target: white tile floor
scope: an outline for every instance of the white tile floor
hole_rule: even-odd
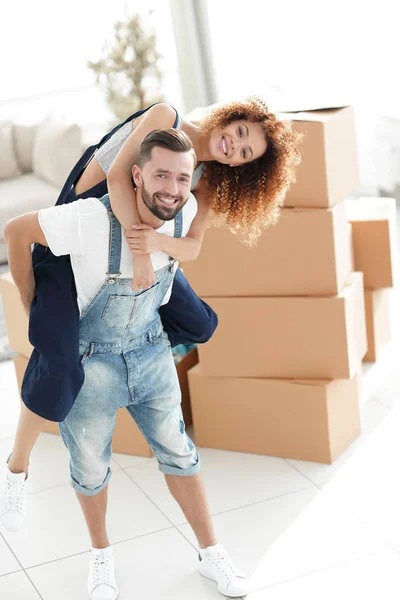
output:
[[[400,419],[400,404],[396,395],[400,376],[395,371],[399,343],[395,340],[388,348],[380,362],[363,370],[362,435],[332,466],[299,461],[205,449],[201,449],[203,473],[217,534],[238,566],[251,576],[252,591],[249,600],[282,600],[302,593],[310,599],[339,597],[389,600],[400,597]],[[139,597],[143,600],[161,597],[166,600],[220,598],[212,582],[198,576],[194,536],[179,508],[172,499],[153,459],[114,455],[109,504],[108,525],[111,539],[115,546],[121,598]],[[25,530],[14,534],[0,528],[0,597],[9,600],[78,600],[86,598],[85,585],[89,542],[82,516],[68,481],[68,455],[59,437],[43,433],[34,451],[29,487],[29,522]],[[17,417],[18,395],[13,363],[0,363],[0,464],[4,462],[11,448]]]
[[[217,535],[239,568],[251,576],[250,600],[284,600],[295,597],[311,600],[398,599],[400,594],[400,414],[398,357],[400,348],[400,319],[393,310],[394,339],[376,365],[363,367],[362,390],[362,436],[332,465],[326,465],[200,448],[203,474]],[[154,459],[113,455],[108,524],[111,540],[114,545],[121,599],[201,600],[222,598],[213,583],[198,576],[195,538],[182,513],[170,496]],[[29,522],[26,530],[13,534],[0,528],[0,600],[85,600],[89,541],[76,499],[68,483],[68,456],[60,438],[43,433],[34,451],[29,484]],[[0,465],[4,463],[12,445],[18,414],[18,391],[12,362],[0,363]],[[392,292],[393,309],[398,307],[399,293]]]

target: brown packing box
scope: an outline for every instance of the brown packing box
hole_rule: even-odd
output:
[[[294,130],[304,135],[300,148],[302,159],[300,166],[296,170],[296,182],[287,193],[285,201],[285,206],[324,208],[332,206],[342,200],[359,187],[359,180],[354,118],[354,112],[352,107],[341,107],[341,108],[314,110],[306,112],[280,113],[279,117],[292,120]]]
[[[344,201],[331,208],[324,210],[290,208],[282,210],[280,219],[277,225],[263,232],[256,247],[250,249],[224,227],[211,227],[207,229],[200,254],[197,260],[183,265],[183,269],[190,283],[201,297],[303,296],[304,295],[335,295],[341,290],[352,270],[351,257],[348,239],[349,234]]]
[[[136,424],[126,410],[122,409],[117,412],[117,420],[113,438],[113,451],[115,452],[138,456],[152,457],[153,453],[138,428]],[[187,375],[187,371],[193,367],[198,363],[198,355],[196,349],[192,349],[177,365],[177,371],[180,383],[182,394],[182,410],[186,427],[192,424],[192,418],[190,404],[189,389]],[[19,355],[14,358],[15,366],[19,388],[21,388],[23,377],[29,360],[23,356]],[[58,434],[58,425],[48,420],[45,424],[43,431],[50,433]]]
[[[350,256],[351,267],[351,271],[354,271],[355,269],[354,251],[353,246],[353,234],[352,227],[351,223],[348,223],[347,228],[348,226],[348,241]]]
[[[396,283],[397,269],[397,241],[396,218],[396,201],[392,198],[361,198],[356,200],[349,200],[345,202],[348,221],[352,224],[355,269],[364,273],[364,285],[366,289],[377,289],[393,287]]]
[[[352,273],[341,292],[336,296],[330,297],[204,298],[218,314],[220,324],[210,341],[199,346],[199,358],[205,375],[232,377],[343,379],[351,378],[358,368],[367,350],[363,284],[362,273]]]
[[[368,351],[364,358],[364,362],[375,362],[379,357],[380,353],[383,348],[390,340],[390,325],[389,298],[390,290],[385,289],[379,290],[365,290],[365,303]]]
[[[200,364],[189,372],[189,378],[196,443],[200,446],[327,463],[331,463],[360,435],[358,373],[349,380],[324,381],[222,378],[205,376]]]
[[[28,317],[24,309],[19,292],[12,278],[11,273],[7,272],[0,276],[0,291],[1,292],[5,318],[9,340],[9,346],[15,351],[24,356],[29,357],[33,349],[28,338]]]

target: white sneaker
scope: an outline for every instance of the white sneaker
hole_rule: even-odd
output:
[[[4,493],[0,500],[0,521],[5,528],[11,531],[18,531],[25,525],[26,519],[26,489],[27,481],[25,473],[14,474],[6,467],[5,478],[5,486]]]
[[[245,596],[248,592],[249,587],[247,578],[241,572],[234,568],[225,550],[221,544],[214,545],[205,549],[199,549],[199,561],[200,559],[199,570],[201,575],[217,582],[218,591],[222,594],[229,597],[236,597]]]
[[[87,586],[88,595],[91,600],[117,600],[119,593],[115,578],[113,548],[110,546],[104,549],[97,549],[91,548],[90,553],[91,551],[90,567]]]

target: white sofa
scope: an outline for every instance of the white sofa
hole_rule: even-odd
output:
[[[8,220],[18,215],[54,205],[67,176],[85,149],[93,140],[83,140],[82,127],[50,114],[38,125],[26,125],[9,122],[0,122],[0,264],[7,262],[6,248],[4,240],[4,226]]]

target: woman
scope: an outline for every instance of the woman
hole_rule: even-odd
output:
[[[299,161],[298,140],[289,123],[278,119],[259,98],[253,98],[243,101],[216,107],[199,125],[181,119],[174,109],[166,104],[160,103],[133,115],[102,139],[96,147],[90,147],[71,173],[59,197],[57,205],[84,197],[101,197],[108,189],[113,210],[125,230],[130,247],[135,255],[135,269],[132,284],[133,289],[148,288],[155,279],[148,253],[146,230],[140,226],[132,180],[132,166],[136,163],[141,142],[150,131],[172,127],[181,128],[191,139],[200,162],[195,171],[192,190],[198,202],[198,213],[185,239],[171,240],[170,255],[179,260],[194,260],[199,253],[209,211],[223,215],[232,232],[241,234],[245,242],[254,244],[263,228],[276,222],[287,189],[294,180],[294,168]],[[84,376],[78,353],[79,313],[76,302],[76,291],[68,256],[56,257],[46,248],[37,245],[33,253],[33,259],[36,289],[30,312],[29,336],[34,350],[25,374],[22,389],[23,404],[13,451],[8,463],[9,473],[27,474],[31,450],[42,428],[43,418],[55,421],[64,420],[81,388]],[[213,312],[193,292],[182,274],[178,270],[170,302],[163,307],[162,321],[173,344],[207,341],[215,327],[205,335],[200,332],[212,322]]]

